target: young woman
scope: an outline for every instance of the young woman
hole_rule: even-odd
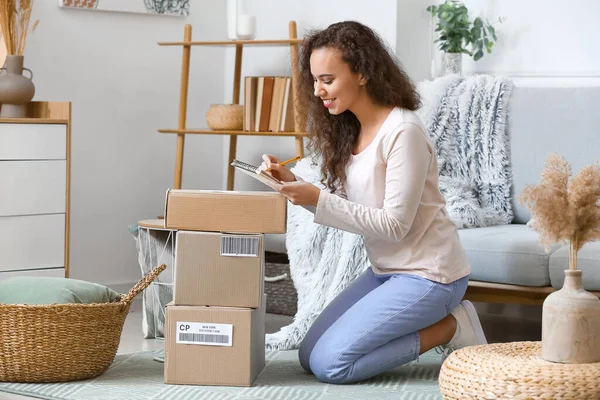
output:
[[[471,302],[462,301],[471,271],[454,224],[449,218],[438,184],[438,171],[435,151],[426,132],[426,128],[415,113],[421,103],[413,84],[375,32],[358,22],[340,22],[304,38],[300,60],[300,96],[307,104],[308,128],[311,138],[309,146],[321,162],[325,191],[297,177],[274,156],[264,154],[262,166],[285,183],[275,188],[294,204],[316,206],[314,222],[363,235],[371,266],[323,310],[305,337],[299,349],[301,367],[322,381],[330,383],[350,383],[362,380],[417,359],[420,354],[440,345],[444,350],[444,357],[451,350],[487,342],[476,312]]]

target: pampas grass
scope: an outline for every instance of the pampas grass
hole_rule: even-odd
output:
[[[570,181],[572,169],[570,164],[560,155],[553,153],[547,157],[540,184],[536,185],[528,185],[519,196],[519,201],[530,209],[533,222],[531,227],[540,233],[540,242],[548,249],[554,242],[570,243],[570,257],[569,268],[573,270],[577,269],[577,253],[585,243],[600,239],[600,165],[596,164],[586,166]]]
[[[33,0],[0,0],[0,25],[4,39],[8,55],[23,55],[24,50],[29,29],[30,20],[33,4]],[[35,29],[39,21],[35,20],[31,28],[32,33]]]

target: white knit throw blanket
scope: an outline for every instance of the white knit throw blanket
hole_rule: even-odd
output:
[[[510,198],[511,176],[509,150],[510,150],[506,119],[512,83],[505,78],[482,75],[464,77],[449,75],[435,80],[418,83],[418,89],[424,106],[417,112],[427,128],[436,148],[440,179],[440,188],[446,199],[449,215],[460,229],[509,223],[513,219]],[[321,311],[369,265],[362,236],[313,223],[313,214],[303,208],[289,205],[286,245],[290,262],[291,277],[298,293],[298,310],[291,324],[283,327],[279,332],[268,334],[266,344],[269,349],[285,350],[297,348],[312,324]],[[292,169],[294,173],[319,186],[319,168],[313,164],[311,158],[304,158]]]

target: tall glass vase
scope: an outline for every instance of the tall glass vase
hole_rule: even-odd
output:
[[[238,5],[238,0],[227,0],[227,35],[228,39],[233,40],[237,40],[237,27]]]
[[[227,0],[227,36],[230,40],[249,39],[253,39],[256,34],[256,16],[248,15],[249,9],[249,0]]]
[[[4,67],[0,69],[0,101],[1,105],[0,114],[0,118],[22,118],[26,116],[28,106],[35,94],[35,87],[32,81],[33,73],[28,69],[23,67],[24,57],[16,55],[8,55]],[[29,77],[23,76],[23,71],[29,72]]]

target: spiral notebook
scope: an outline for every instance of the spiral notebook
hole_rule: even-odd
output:
[[[238,160],[234,160],[231,165],[240,171],[248,175],[274,189],[272,185],[277,184],[281,185],[284,183],[279,180],[275,178],[258,167]],[[303,208],[314,214],[317,212],[315,206],[302,205]]]
[[[238,170],[244,173],[265,184],[270,187],[274,184],[282,185],[281,181],[275,178],[263,170],[258,167],[238,160],[235,160],[230,164]]]

